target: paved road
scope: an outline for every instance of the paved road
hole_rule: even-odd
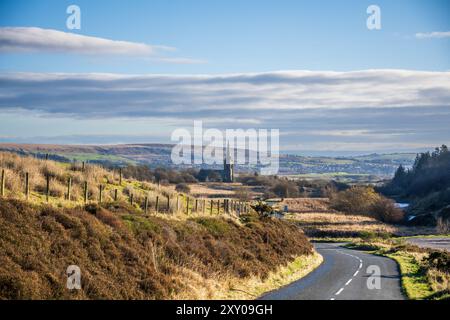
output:
[[[393,260],[383,257],[373,255],[359,251],[346,249],[341,247],[337,244],[315,244],[316,250],[324,257],[324,262],[314,271],[305,277],[285,287],[262,296],[261,299],[266,300],[402,300],[404,298],[401,292],[400,277],[397,264]],[[380,271],[381,289],[374,289],[370,290],[367,285],[367,282],[372,273],[367,273],[367,268],[374,265],[378,266]]]
[[[441,250],[445,250],[450,252],[450,239],[448,236],[447,238],[443,237],[435,237],[431,238],[412,238],[405,240],[408,242],[417,246],[425,248],[431,248]]]

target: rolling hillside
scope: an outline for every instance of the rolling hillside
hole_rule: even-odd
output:
[[[163,187],[152,183],[120,178],[118,171],[109,171],[93,164],[65,163],[7,153],[0,153],[0,170],[4,183],[0,195],[0,299],[227,299],[232,298],[249,299],[297,279],[309,272],[322,261],[301,230],[292,224],[272,218],[261,218],[250,210],[240,210],[240,215],[234,214],[233,207],[228,211],[223,201],[200,201],[192,196],[179,194],[169,187]],[[82,290],[66,290],[66,269],[72,265],[79,266],[82,276]]]
[[[313,157],[281,154],[279,175],[295,175],[299,178],[316,179],[314,178],[353,180],[376,180],[392,176],[399,165],[408,167],[412,165],[416,154],[388,154],[382,155],[376,154],[352,157]],[[52,159],[69,162],[75,160],[114,165],[137,164],[148,164],[152,166],[173,167],[170,157],[172,145],[168,144],[132,144],[96,146],[86,145],[44,145],[22,144],[0,144],[0,151],[8,151],[26,155],[36,155],[43,158],[48,153]],[[257,170],[255,166],[237,166],[237,171],[246,172]]]

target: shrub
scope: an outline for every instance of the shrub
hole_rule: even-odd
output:
[[[284,198],[291,198],[298,197],[299,193],[299,190],[295,182],[286,180],[281,181],[277,182],[271,190],[274,193],[278,196]]]
[[[346,213],[355,214],[361,214],[366,215],[369,213],[372,206],[380,197],[374,190],[373,188],[367,187],[353,187],[349,189],[338,193],[331,199],[331,206],[335,209]]]
[[[183,193],[190,193],[190,188],[187,184],[183,183],[179,183],[178,185],[177,183],[175,190],[176,188],[176,191]]]
[[[263,280],[272,272],[294,260],[295,256],[312,254],[312,245],[297,226],[277,219],[260,219],[255,215],[247,215],[245,221],[238,223],[222,218],[191,219],[182,221],[165,219],[152,216],[146,217],[136,214],[127,206],[114,204],[114,208],[103,208],[97,205],[89,205],[83,208],[59,209],[31,205],[24,201],[0,199],[0,244],[0,299],[143,299],[214,298],[216,288],[228,288],[228,279],[254,280],[247,278],[253,275]],[[83,275],[83,285],[81,290],[73,291],[64,290],[64,272],[69,264],[82,265]],[[205,288],[206,283],[212,283],[211,288]]]
[[[425,261],[429,266],[437,269],[444,272],[448,272],[450,269],[450,254],[446,252],[440,251],[432,251],[426,259],[425,257]]]
[[[236,198],[242,201],[250,201],[252,197],[251,193],[248,189],[244,187],[240,187],[235,190],[234,194]]]
[[[392,223],[398,223],[403,221],[405,215],[404,211],[399,208],[395,206],[395,204],[392,200],[382,197],[378,198],[380,199],[375,200],[370,209],[370,213],[374,218],[383,222]]]
[[[380,195],[371,187],[352,187],[352,188],[339,192],[332,197],[331,202],[332,208],[347,213],[369,216],[383,222],[394,223],[400,223],[404,218],[404,211],[396,207],[393,201]]]

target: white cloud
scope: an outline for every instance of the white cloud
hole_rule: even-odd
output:
[[[94,37],[48,29],[44,29],[35,27],[0,27],[0,52],[27,52],[68,53],[94,55],[102,54],[113,55],[132,55],[145,56],[154,55],[162,51],[172,51],[176,49],[171,47],[124,41],[119,41],[96,37]]]
[[[306,115],[309,110],[330,110],[372,108],[382,109],[407,107],[448,106],[450,99],[450,72],[428,72],[397,70],[367,70],[351,72],[292,71],[275,72],[211,75],[152,75],[20,73],[0,75],[0,109],[15,107],[52,113],[70,114],[85,117],[145,117],[182,115],[192,117],[207,117],[211,114],[225,116],[238,112],[257,119],[278,110],[282,112],[301,112]]]
[[[416,38],[421,39],[425,39],[436,38],[440,39],[441,38],[450,38],[450,31],[445,31],[447,32],[437,32],[421,33],[417,33],[415,34]]]
[[[34,114],[38,120],[28,121],[35,124],[41,123],[44,128],[49,119],[61,118],[58,128],[68,128],[79,127],[82,133],[88,128],[95,133],[97,129],[89,123],[95,120],[108,125],[112,133],[116,133],[118,120],[126,132],[135,133],[140,120],[148,122],[148,136],[152,133],[169,132],[175,127],[190,127],[193,120],[203,120],[205,127],[213,127],[221,129],[244,128],[275,128],[280,130],[284,145],[304,144],[311,147],[318,144],[357,148],[369,148],[373,145],[381,146],[385,143],[396,145],[425,144],[429,145],[440,144],[450,140],[450,72],[429,72],[398,70],[365,70],[350,72],[300,71],[205,75],[172,75],[72,74],[24,73],[0,74],[0,135],[19,135],[7,124],[17,123],[17,130],[27,126],[19,124],[24,115]],[[57,135],[59,130],[49,126],[50,131]]]

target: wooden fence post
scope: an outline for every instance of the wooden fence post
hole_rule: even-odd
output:
[[[114,201],[117,202],[118,200],[118,189],[115,189],[114,192]]]
[[[46,176],[46,200],[47,204],[49,202],[50,188],[50,176],[48,173]]]
[[[70,201],[71,199],[71,190],[72,178],[70,177],[68,178],[67,187],[67,200]]]
[[[0,196],[4,197],[5,191],[5,171],[3,168],[1,173],[0,190]]]
[[[122,185],[122,168],[119,168],[119,185]]]
[[[148,196],[146,196],[145,198],[144,207],[144,211],[146,215],[148,211]]]
[[[82,161],[82,170],[84,173],[85,169],[85,163],[86,162]]]
[[[156,196],[156,199],[155,210],[157,214],[159,210],[159,196]]]
[[[25,174],[25,192],[26,200],[30,199],[29,198],[29,174],[27,171]]]
[[[169,214],[170,210],[170,197],[168,194],[167,199],[167,211]]]
[[[84,183],[84,203],[86,204],[88,200],[88,183],[86,180]]]
[[[101,183],[99,186],[99,204],[101,204],[103,199],[103,186]]]
[[[203,215],[205,215],[206,205],[206,201],[204,198],[202,202],[202,207]]]
[[[211,198],[210,203],[210,215],[214,214],[213,213],[213,201]]]
[[[198,199],[195,199],[195,212],[198,212]]]
[[[189,204],[190,200],[189,197],[186,197],[186,214],[189,215]]]
[[[49,158],[49,154],[47,153],[46,153],[45,158],[46,162]]]
[[[220,198],[217,202],[217,205],[218,215],[220,215]]]
[[[133,205],[134,195],[132,194],[130,194],[130,204]]]

